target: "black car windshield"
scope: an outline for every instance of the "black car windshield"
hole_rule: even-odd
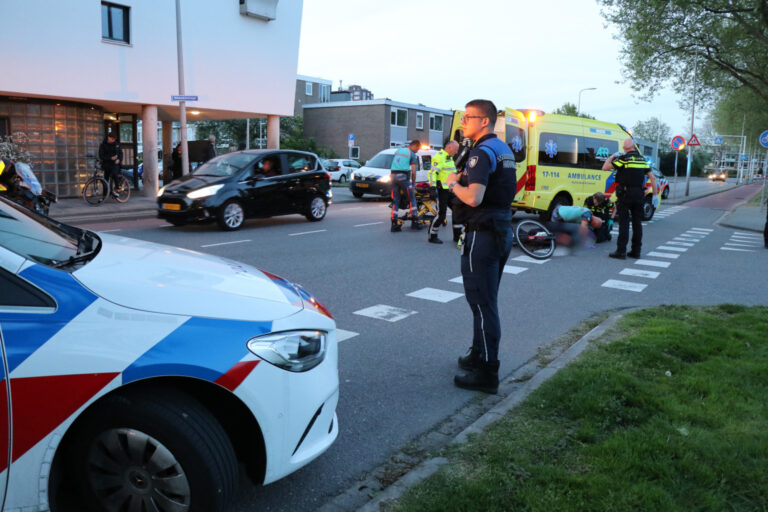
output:
[[[57,223],[45,217],[30,212],[21,206],[4,199],[0,199],[0,246],[26,258],[45,265],[57,266],[71,258],[79,257],[98,244],[94,242],[96,236],[87,231]]]
[[[385,169],[391,169],[392,161],[394,157],[394,154],[386,154],[380,153],[375,156],[369,161],[366,163],[366,167],[378,168]]]
[[[199,176],[217,176],[221,177],[232,176],[241,170],[249,164],[255,159],[254,155],[246,153],[231,153],[216,157],[203,164],[195,169],[192,174]]]

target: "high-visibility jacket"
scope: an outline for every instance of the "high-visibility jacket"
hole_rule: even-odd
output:
[[[428,175],[429,184],[435,187],[438,180],[441,184],[442,188],[447,189],[448,187],[446,182],[449,174],[456,172],[455,162],[451,156],[442,148],[432,159],[431,166]]]
[[[649,165],[642,155],[636,150],[632,150],[613,160],[612,164],[616,171],[616,182],[618,186],[630,189],[637,189],[642,188],[646,174],[650,172]]]

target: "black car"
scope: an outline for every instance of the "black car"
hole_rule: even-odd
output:
[[[323,219],[331,201],[330,176],[319,163],[317,155],[307,152],[287,150],[250,150],[230,153],[216,157],[195,169],[191,174],[173,182],[158,191],[158,216],[177,226],[194,222],[208,222],[216,220],[224,230],[239,229],[247,217],[265,217],[297,213],[305,215],[309,221],[319,221]]]

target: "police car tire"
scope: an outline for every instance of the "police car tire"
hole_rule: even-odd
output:
[[[363,192],[355,191],[352,192],[353,197],[358,198],[362,198],[364,194]]]
[[[220,423],[197,401],[185,394],[170,390],[158,390],[158,393],[132,393],[116,395],[106,398],[92,410],[88,411],[79,426],[69,452],[68,466],[72,473],[72,480],[80,485],[80,494],[89,510],[104,510],[99,499],[92,490],[88,482],[87,470],[91,448],[102,433],[114,429],[130,429],[152,437],[169,450],[181,467],[188,480],[191,498],[189,511],[219,512],[224,511],[236,492],[238,480],[238,466],[234,448]]]
[[[652,203],[652,197],[649,193],[645,198],[643,202],[643,221],[650,221],[653,217],[655,213],[655,209]]]

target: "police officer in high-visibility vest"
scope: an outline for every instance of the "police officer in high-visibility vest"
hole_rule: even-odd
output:
[[[448,185],[446,181],[449,174],[454,173],[456,169],[453,157],[458,150],[459,144],[455,141],[451,140],[432,158],[430,170],[428,174],[429,182],[431,186],[436,188],[437,198],[438,213],[431,223],[429,229],[429,242],[439,244],[443,243],[438,236],[439,227],[443,224],[446,218],[447,208],[451,205],[451,193],[448,189]]]
[[[467,373],[455,375],[454,382],[458,387],[492,393],[498,391],[499,345],[501,332],[498,308],[498,292],[500,280],[513,243],[511,204],[516,191],[516,166],[514,156],[508,145],[498,139],[493,132],[498,110],[490,100],[473,100],[467,104],[462,121],[465,136],[475,141],[463,171],[449,175],[446,180],[455,197],[453,212],[456,222],[464,225],[461,261],[461,270],[466,299],[473,314],[473,341],[467,355],[459,358],[458,365]]]
[[[624,259],[628,256],[632,258],[641,258],[643,206],[645,190],[644,185],[646,176],[650,179],[653,190],[653,205],[656,209],[659,204],[658,189],[654,175],[645,159],[638,151],[632,138],[626,138],[623,143],[624,154],[615,154],[608,158],[601,169],[607,171],[613,169],[617,170],[615,175],[617,202],[617,211],[619,218],[619,231],[616,250],[608,255],[612,258]],[[632,223],[632,236],[631,251],[627,254],[626,249],[629,237],[629,228],[630,216]]]
[[[413,182],[414,184],[416,180],[416,173],[418,169],[418,157],[416,153],[419,149],[421,145],[420,140],[412,140],[407,148],[403,147],[397,149],[391,164],[391,177],[392,183],[391,192],[392,202],[391,225],[391,232],[397,232],[402,230],[398,222],[398,212],[400,204],[401,190],[409,200],[411,222],[411,229],[419,230],[423,227],[418,219],[417,207]]]

